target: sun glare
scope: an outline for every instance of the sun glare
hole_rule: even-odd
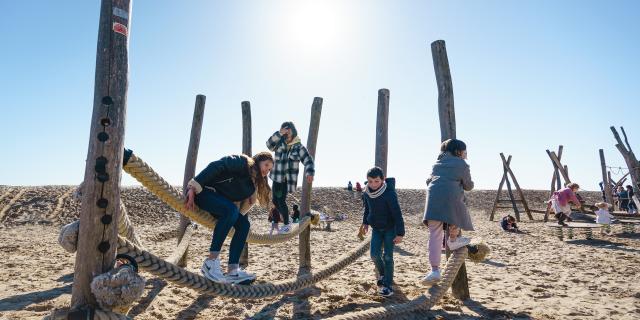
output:
[[[297,51],[301,51],[306,52],[310,51],[327,53],[333,49],[338,45],[340,39],[341,19],[339,12],[333,2],[329,1],[295,1],[290,9],[287,18],[288,22],[286,27],[289,34],[289,45],[296,47]]]

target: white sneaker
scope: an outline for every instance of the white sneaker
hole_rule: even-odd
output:
[[[291,230],[291,226],[292,225],[288,224],[280,228],[279,233],[282,234],[286,234],[290,232]]]
[[[234,284],[239,284],[244,283],[248,284],[256,280],[256,275],[248,272],[242,269],[238,269],[235,273],[227,273],[226,278],[227,282]]]
[[[426,286],[430,286],[435,284],[441,280],[441,274],[440,270],[432,270],[431,272],[422,278],[421,283]]]
[[[201,273],[208,279],[215,282],[220,283],[227,283],[226,279],[222,271],[221,264],[220,260],[218,259],[213,260],[209,259],[205,259],[205,260],[201,268]]]
[[[471,239],[466,237],[458,236],[454,241],[448,240],[446,245],[450,248],[449,249],[453,251],[463,247],[469,244],[471,240]]]

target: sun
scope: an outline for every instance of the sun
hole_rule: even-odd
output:
[[[340,42],[342,19],[340,12],[336,6],[334,6],[332,1],[294,1],[287,10],[286,27],[289,34],[289,44],[301,51],[327,52],[335,48]]]

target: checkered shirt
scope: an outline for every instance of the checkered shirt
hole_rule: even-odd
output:
[[[299,163],[302,162],[305,167],[305,176],[313,176],[315,173],[313,157],[309,153],[305,146],[300,143],[295,143],[289,148],[278,130],[266,142],[267,148],[275,153],[275,161],[274,166],[270,174],[270,178],[275,182],[281,183],[287,181],[287,189],[289,193],[294,192],[297,187],[297,181],[299,170]]]

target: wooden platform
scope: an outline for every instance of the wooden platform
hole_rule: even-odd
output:
[[[544,225],[548,227],[561,228],[585,229],[598,228],[602,227],[604,225],[594,223],[578,222],[564,222],[568,225],[566,226],[559,225],[557,222],[548,222]]]

